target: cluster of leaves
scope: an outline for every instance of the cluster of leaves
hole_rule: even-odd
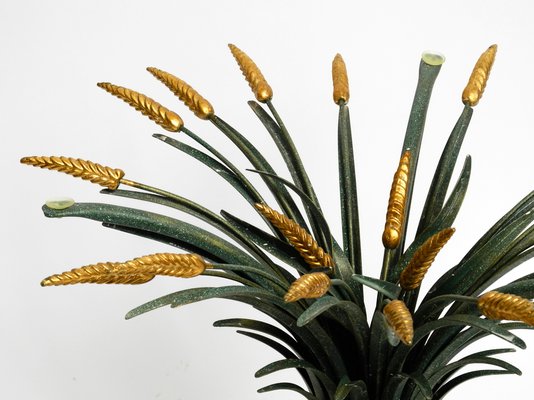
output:
[[[470,179],[471,159],[466,157],[459,178],[447,197],[448,187],[473,110],[472,105],[466,104],[447,142],[437,167],[415,237],[408,245],[403,235],[397,248],[385,249],[381,278],[377,279],[362,275],[362,268],[355,168],[347,98],[339,100],[338,141],[343,240],[340,245],[332,235],[296,149],[271,100],[268,96],[260,100],[266,107],[254,101],[248,103],[276,144],[291,174],[291,181],[279,176],[257,148],[235,129],[213,113],[206,117],[240,149],[260,175],[284,214],[312,234],[317,242],[334,260],[330,290],[320,298],[285,302],[283,297],[295,279],[310,272],[311,268],[277,228],[267,220],[268,232],[224,211],[219,215],[183,197],[143,184],[132,185],[140,190],[106,189],[103,193],[156,203],[184,211],[216,227],[222,235],[212,233],[193,225],[161,214],[109,204],[78,203],[64,209],[43,208],[47,217],[82,217],[102,222],[104,226],[166,243],[200,255],[212,264],[203,274],[235,281],[235,285],[187,289],[166,295],[131,310],[126,317],[131,318],[163,306],[175,307],[213,298],[223,298],[246,303],[270,317],[283,328],[257,320],[239,318],[216,321],[214,326],[239,328],[238,333],[260,341],[278,352],[283,358],[257,370],[256,377],[264,376],[283,369],[296,368],[301,375],[306,388],[287,382],[273,384],[258,390],[262,392],[284,389],[296,391],[308,399],[399,400],[439,399],[460,383],[478,376],[521,373],[516,367],[492,356],[514,350],[508,348],[483,351],[452,361],[466,347],[485,336],[494,335],[520,348],[525,348],[525,343],[511,331],[529,327],[521,322],[506,323],[481,317],[475,299],[498,279],[534,255],[534,227],[530,225],[534,217],[534,191],[525,197],[476,242],[462,260],[439,278],[419,303],[419,289],[404,291],[399,285],[399,276],[417,250],[432,236],[452,226],[461,206]],[[196,147],[159,133],[155,137],[196,159],[217,173],[250,204],[265,203],[259,191],[230,160],[204,140],[183,126],[181,131],[197,143]],[[422,61],[420,65],[418,83],[402,150],[411,152],[410,176],[414,177],[432,88],[441,66]],[[403,300],[413,316],[412,344],[398,343],[383,314],[383,308],[390,300]],[[531,274],[500,287],[497,291],[534,298],[534,278]],[[378,295],[376,310],[368,318],[363,299],[362,284],[375,289]],[[499,368],[477,370],[454,376],[460,369],[473,364],[483,364]],[[414,179],[410,179],[407,189],[405,221],[409,213]]]

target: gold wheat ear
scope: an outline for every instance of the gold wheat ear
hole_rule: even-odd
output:
[[[332,63],[333,96],[333,99],[336,104],[340,104],[341,102],[346,103],[349,101],[350,94],[349,89],[348,77],[345,63],[341,55],[337,54],[334,59]]]
[[[402,272],[400,276],[400,286],[405,290],[413,290],[419,287],[427,272],[438,254],[455,232],[454,228],[446,228],[427,239],[415,252],[408,264]]]
[[[230,51],[234,57],[254,94],[257,100],[261,102],[266,102],[272,99],[273,95],[272,89],[257,66],[248,55],[233,44],[229,44]]]
[[[497,50],[497,45],[495,44],[487,49],[479,58],[474,68],[467,84],[462,94],[462,100],[465,105],[473,106],[477,105],[485,89],[495,58]]]
[[[407,194],[407,190],[410,171],[410,151],[406,151],[401,158],[392,183],[388,205],[385,226],[382,238],[384,247],[391,249],[395,249],[399,244],[402,235],[402,231],[404,223]]]
[[[410,312],[404,302],[400,300],[393,300],[386,305],[383,310],[383,313],[388,323],[397,336],[404,344],[408,345],[412,344],[414,332],[413,325],[413,320]]]
[[[319,298],[327,293],[331,286],[331,281],[328,275],[323,272],[316,272],[312,273],[306,274],[300,277],[291,284],[283,299],[287,302],[294,302],[303,299]]]
[[[68,285],[82,283],[113,284],[137,284],[146,283],[158,275],[186,278],[197,276],[203,273],[205,269],[211,267],[199,255],[195,254],[156,253],[132,259],[125,262],[109,262],[93,264],[74,269],[45,278],[41,283],[42,286],[49,286]]]
[[[332,257],[322,249],[312,236],[303,228],[294,221],[286,216],[274,210],[265,204],[257,203],[255,206],[267,220],[271,222],[284,236],[295,249],[296,249],[310,267],[333,267],[334,263]]]
[[[534,325],[534,304],[532,301],[516,295],[502,293],[495,291],[490,291],[479,297],[477,304],[480,311],[483,315],[490,319],[521,321],[529,325]]]
[[[142,94],[127,88],[119,86],[106,82],[97,83],[97,86],[105,90],[109,93],[121,99],[165,129],[172,132],[178,132],[183,126],[183,122],[180,116],[158,103],[154,100]]]
[[[68,157],[60,156],[29,156],[21,158],[20,162],[24,164],[65,173],[100,185],[112,190],[114,190],[119,186],[121,179],[124,175],[124,171],[120,169],[115,169],[98,164],[90,161]]]
[[[152,67],[147,67],[147,70],[156,78],[165,85],[198,117],[202,119],[210,119],[214,114],[214,110],[211,104],[186,82],[171,74],[162,70]]]
[[[120,263],[108,262],[93,264],[74,269],[50,276],[42,280],[41,286],[55,286],[79,284],[84,283],[107,284],[140,284],[148,282],[154,278],[154,274],[134,274],[136,273],[127,274],[119,272],[120,267]]]

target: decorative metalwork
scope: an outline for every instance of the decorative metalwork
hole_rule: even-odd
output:
[[[482,96],[494,62],[497,50],[497,45],[495,44],[487,49],[479,58],[474,68],[467,84],[462,94],[462,100],[464,104],[471,106],[475,106],[479,101]]]
[[[46,169],[59,171],[95,183],[113,190],[117,189],[121,179],[124,175],[124,171],[120,169],[115,169],[98,164],[90,161],[62,156],[31,156],[20,159],[21,163]]]
[[[340,104],[340,102],[348,103],[350,95],[349,88],[348,77],[345,63],[341,55],[337,54],[334,59],[332,63],[333,96],[333,99],[336,104]]]
[[[180,116],[158,103],[154,100],[142,94],[127,88],[119,86],[106,82],[101,82],[96,85],[105,90],[109,93],[121,99],[168,131],[175,132],[179,131],[183,126],[183,122]]]
[[[425,275],[439,252],[453,235],[456,229],[452,228],[446,228],[427,239],[415,252],[408,264],[402,272],[400,276],[400,284],[403,289],[408,290],[413,290],[419,287]]]
[[[384,246],[389,249],[393,249],[397,247],[400,241],[404,222],[408,182],[410,170],[410,151],[406,151],[401,158],[398,168],[394,176],[387,210],[386,221],[382,239]]]
[[[412,343],[414,333],[413,326],[413,320],[409,310],[404,302],[400,300],[393,300],[386,305],[383,310],[383,313],[388,323],[400,340],[407,345],[411,345]]]
[[[152,67],[148,67],[147,70],[155,77],[164,84],[198,117],[202,119],[210,119],[214,114],[214,110],[211,104],[186,82],[171,74],[162,70]]]
[[[230,52],[231,51],[254,94],[257,100],[261,102],[266,102],[272,99],[273,95],[272,89],[257,66],[248,55],[234,45],[229,43]]]
[[[203,272],[209,266],[201,257],[195,254],[159,253],[140,257],[124,262],[108,262],[88,265],[45,278],[41,283],[42,286],[53,286],[83,283],[112,284],[139,284],[148,282],[157,275],[162,275],[175,277],[188,278],[196,276]]]
[[[261,212],[264,217],[270,221],[273,225],[279,229],[289,242],[299,253],[308,264],[312,267],[333,267],[334,263],[332,257],[322,249],[311,235],[303,228],[294,221],[264,204],[257,203],[255,206]]]
[[[534,325],[534,304],[532,301],[516,295],[502,293],[495,291],[490,291],[479,297],[477,305],[482,314],[491,319],[500,320],[512,320],[521,321],[529,325]]]
[[[313,272],[315,273],[304,274],[292,283],[284,297],[285,302],[293,302],[302,299],[320,298],[327,293],[331,285],[331,281],[328,275],[323,272]]]

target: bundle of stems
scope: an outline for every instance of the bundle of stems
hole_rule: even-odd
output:
[[[266,344],[283,357],[256,371],[257,378],[288,368],[297,368],[303,383],[279,382],[262,388],[258,391],[292,390],[311,400],[402,400],[441,399],[459,384],[480,376],[521,373],[517,368],[493,355],[514,351],[514,348],[490,349],[454,359],[464,348],[491,334],[522,349],[527,345],[511,331],[531,327],[534,323],[534,274],[527,275],[489,291],[493,283],[534,255],[534,192],[530,193],[488,230],[461,260],[444,273],[423,296],[419,289],[428,269],[454,233],[453,224],[461,206],[470,178],[471,158],[466,156],[458,179],[448,194],[453,172],[474,108],[483,94],[496,53],[496,45],[491,46],[479,57],[462,95],[463,106],[436,167],[414,238],[406,236],[426,116],[432,89],[445,58],[438,54],[424,53],[419,66],[419,78],[398,165],[393,177],[382,239],[384,250],[381,275],[375,278],[363,274],[355,161],[348,104],[350,95],[346,65],[338,53],[332,62],[333,100],[339,108],[338,129],[339,195],[342,220],[342,242],[338,242],[333,236],[296,147],[273,102],[273,90],[251,57],[234,45],[228,45],[257,100],[247,102],[277,145],[291,178],[282,178],[248,138],[215,114],[214,107],[185,81],[158,68],[147,70],[170,89],[197,117],[209,121],[237,147],[250,162],[252,171],[262,178],[265,188],[254,186],[243,171],[217,149],[187,128],[179,115],[143,94],[106,82],[97,85],[140,111],[169,132],[180,132],[193,140],[193,146],[178,138],[156,133],[154,137],[196,159],[222,177],[260,215],[265,226],[259,227],[225,211],[215,212],[177,194],[125,178],[125,172],[78,158],[35,156],[22,158],[22,163],[74,175],[105,187],[102,193],[163,205],[189,214],[215,227],[217,234],[175,218],[142,210],[103,203],[50,203],[42,207],[47,218],[80,217],[102,222],[104,226],[182,248],[186,254],[162,253],[140,256],[124,262],[105,262],[80,267],[43,279],[42,286],[88,283],[144,284],[158,275],[187,278],[203,275],[234,281],[232,285],[181,290],[152,300],[126,313],[127,320],[167,305],[175,307],[213,298],[223,298],[246,303],[270,317],[273,323],[241,318],[216,321],[214,326],[239,328],[237,332]],[[375,310],[365,309],[363,286],[376,290],[377,298]],[[462,368],[482,363],[483,369],[461,373]],[[267,188],[276,204],[267,204],[262,195]]]

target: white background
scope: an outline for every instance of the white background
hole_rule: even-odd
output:
[[[230,301],[210,301],[175,310],[161,309],[127,322],[122,318],[128,310],[148,300],[186,287],[223,284],[204,277],[186,282],[163,277],[141,286],[84,286],[41,288],[38,282],[49,274],[100,261],[118,261],[170,249],[166,246],[102,228],[98,223],[79,219],[49,220],[39,210],[46,199],[64,194],[80,201],[104,201],[147,208],[140,204],[99,195],[97,186],[64,175],[22,166],[17,162],[24,155],[64,155],[88,159],[125,170],[128,178],[175,191],[216,211],[226,209],[256,223],[260,222],[237,195],[210,170],[150,136],[154,132],[166,133],[146,118],[95,86],[96,82],[109,81],[141,91],[180,113],[188,126],[245,168],[249,166],[213,126],[197,119],[144,69],[151,65],[181,76],[213,103],[216,112],[257,144],[280,171],[285,171],[274,146],[246,104],[252,96],[225,44],[234,42],[256,61],[275,90],[274,103],[291,131],[334,232],[339,236],[336,142],[337,107],[332,103],[330,68],[332,57],[340,51],[348,66],[352,96],[350,102],[356,155],[365,274],[378,276],[382,252],[380,237],[392,173],[396,166],[415,86],[420,53],[431,48],[448,56],[434,89],[420,161],[413,214],[416,219],[441,148],[463,107],[459,98],[476,59],[491,43],[499,43],[498,57],[484,97],[476,109],[462,153],[474,156],[470,188],[455,226],[458,232],[433,266],[425,288],[444,270],[454,265],[484,231],[534,186],[532,167],[533,123],[534,8],[529,1],[409,1],[199,1],[5,1],[0,1],[0,111],[2,194],[0,310],[0,399],[224,399],[299,398],[293,393],[256,394],[255,389],[276,381],[298,380],[297,373],[280,374],[256,380],[253,371],[280,357],[262,345],[226,329],[210,327],[213,320],[234,317],[259,318],[253,310]],[[503,358],[516,364],[525,374],[472,381],[449,395],[452,400],[472,397],[528,399],[534,373],[532,348]],[[505,342],[485,341],[480,348],[507,346]],[[532,271],[534,263],[517,268],[520,276]],[[520,336],[534,344],[534,334],[521,330]]]

